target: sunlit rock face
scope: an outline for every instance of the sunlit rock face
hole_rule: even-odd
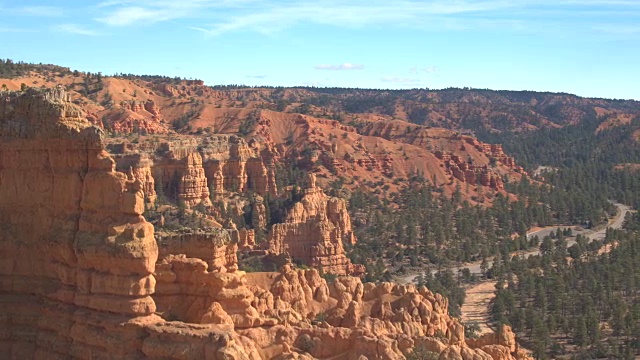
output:
[[[143,216],[148,178],[146,170],[115,171],[115,161],[104,151],[101,131],[89,123],[82,111],[69,102],[63,89],[0,94],[0,304],[0,355],[10,359],[285,359],[337,358],[348,359],[403,359],[418,345],[439,355],[440,359],[519,359],[527,357],[518,350],[510,330],[474,341],[465,341],[463,325],[447,314],[447,299],[426,289],[385,283],[362,283],[361,278],[344,276],[328,284],[317,269],[297,270],[288,265],[274,273],[246,273],[237,270],[234,244],[229,233],[220,232],[154,238],[154,228]],[[343,205],[323,196],[311,185],[300,206],[293,210],[286,224],[324,224],[333,237],[348,238],[349,229],[340,214]],[[202,172],[196,169],[189,180],[197,190]],[[186,164],[199,170],[196,157]]]

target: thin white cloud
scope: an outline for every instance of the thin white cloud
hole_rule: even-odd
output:
[[[171,14],[171,12],[163,9],[157,10],[150,9],[137,6],[118,8],[117,10],[105,17],[97,19],[99,21],[112,26],[123,26],[144,23],[148,23],[159,22],[172,19],[179,14]]]
[[[362,1],[354,1],[335,0],[322,3],[306,1],[294,1],[285,6],[266,6],[254,12],[248,12],[225,18],[207,27],[199,26],[196,30],[205,32],[209,35],[214,36],[233,31],[246,30],[263,33],[270,33],[303,23],[348,27],[360,27],[373,24],[379,24],[410,25],[421,26],[425,21],[429,22],[432,17],[474,13],[509,7],[508,2],[498,0],[476,1],[452,1],[438,0],[428,3],[416,1],[396,1],[392,3],[380,0]]]
[[[595,30],[604,33],[612,35],[631,35],[640,34],[640,25],[633,25],[611,24],[605,24],[603,25],[597,25],[592,28]]]
[[[636,0],[431,0],[398,0],[391,2],[387,0],[289,0],[283,1],[257,0],[105,0],[93,8],[98,13],[96,20],[110,26],[122,26],[145,25],[174,20],[181,20],[185,22],[184,26],[202,33],[207,37],[220,35],[231,32],[254,32],[269,35],[303,24],[325,25],[339,27],[356,28],[373,25],[380,26],[405,27],[431,31],[451,30],[456,31],[467,31],[475,29],[508,29],[516,31],[544,31],[554,24],[558,25],[558,19],[580,13],[601,12],[605,8],[610,11],[626,14],[640,11],[640,1]],[[596,24],[603,18],[592,17]]]
[[[435,73],[439,71],[438,67],[434,65],[430,65],[432,66],[422,67],[414,67],[410,68],[409,72],[412,74],[426,73],[429,74]]]
[[[360,70],[364,69],[364,65],[360,64],[354,64],[346,62],[346,63],[336,65],[328,64],[321,64],[313,67],[317,70]]]
[[[68,33],[72,34],[88,36],[95,36],[99,34],[96,31],[83,27],[77,24],[73,24],[69,23],[70,24],[61,24],[53,26],[53,30],[60,32]]]
[[[96,7],[99,8],[110,7],[115,6],[128,4],[133,2],[130,0],[115,0],[111,1],[104,1],[97,4]]]
[[[29,29],[18,28],[4,27],[0,27],[0,33],[20,33],[35,32],[35,30]]]
[[[149,24],[171,20],[190,18],[205,18],[213,14],[207,11],[224,9],[228,10],[242,8],[247,4],[260,1],[258,0],[183,0],[178,1],[160,0],[143,0],[137,1],[119,0],[101,2],[96,7],[99,9],[105,9],[105,13],[95,20],[111,26],[124,26],[144,24]]]
[[[2,11],[12,15],[19,16],[47,17],[59,17],[64,15],[64,11],[61,7],[47,6],[27,6],[25,7],[20,7],[14,8],[2,9]]]
[[[255,79],[263,79],[267,78],[267,75],[247,75],[247,77]]]
[[[420,82],[420,80],[415,78],[393,77],[384,77],[380,79],[382,82],[401,83],[410,83],[415,84],[419,82]]]

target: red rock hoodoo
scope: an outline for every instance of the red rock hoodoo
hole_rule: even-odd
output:
[[[359,278],[344,276],[329,284],[317,270],[295,270],[286,265],[277,273],[243,273],[235,263],[235,247],[224,230],[154,238],[154,227],[144,219],[146,170],[133,170],[127,174],[116,171],[116,162],[104,151],[101,130],[91,125],[82,111],[69,102],[64,90],[28,90],[24,92],[0,94],[0,304],[0,355],[12,359],[202,359],[219,360],[292,359],[404,359],[417,345],[435,353],[441,359],[522,359],[529,358],[515,347],[509,330],[502,330],[501,335],[466,342],[463,325],[447,314],[447,299],[422,287],[364,283]],[[342,221],[341,206],[324,197],[312,185],[301,204],[291,212],[287,225],[308,224],[310,219],[330,229],[331,236],[348,238],[350,230]],[[197,159],[186,165],[198,168]],[[198,170],[195,179],[202,179]]]
[[[352,264],[346,256],[343,243],[355,244],[356,240],[351,227],[351,220],[347,210],[345,200],[327,196],[322,189],[316,186],[315,175],[311,174],[308,177],[308,185],[300,202],[296,203],[286,216],[285,223],[273,225],[268,241],[270,253],[279,254],[289,254],[293,259],[318,268],[325,272],[341,275],[362,275],[365,271],[364,266]]]

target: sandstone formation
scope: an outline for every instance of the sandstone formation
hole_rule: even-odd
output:
[[[408,123],[404,121],[378,119],[366,120],[358,118],[353,120],[359,125],[357,129],[334,120],[328,120],[300,114],[285,114],[267,110],[261,110],[254,115],[254,125],[248,136],[258,145],[262,157],[276,163],[285,159],[287,163],[317,174],[323,186],[338,182],[343,189],[354,190],[367,186],[373,193],[383,197],[390,193],[400,191],[407,186],[406,179],[415,179],[416,173],[451,196],[460,187],[463,191],[462,195],[465,200],[490,205],[496,191],[506,195],[502,181],[506,178],[516,182],[525,172],[496,145],[483,144],[471,137],[452,130],[431,128]],[[482,185],[491,190],[486,197],[479,187],[465,185]],[[457,163],[450,160],[455,155]]]
[[[116,170],[122,172],[129,173],[139,181],[142,183],[142,190],[144,194],[146,207],[152,204],[157,200],[157,194],[155,188],[155,180],[152,173],[152,162],[146,154],[135,153],[122,157],[116,164]]]
[[[161,120],[161,114],[159,109],[157,105],[153,100],[149,99],[144,104],[144,109],[151,114],[152,114],[154,120],[159,121]]]
[[[318,270],[294,270],[287,265],[278,273],[246,273],[239,271],[228,273],[209,272],[206,263],[199,260],[178,256],[167,258],[157,266],[158,282],[156,296],[159,309],[162,313],[183,321],[214,324],[226,326],[253,341],[263,359],[298,358],[327,359],[337,357],[347,359],[402,359],[418,346],[440,355],[440,359],[526,359],[527,355],[513,346],[513,340],[483,338],[470,346],[464,338],[464,327],[447,315],[447,299],[424,288],[418,288],[412,285],[400,286],[389,283],[377,285],[371,283],[363,284],[358,278],[342,277],[330,284],[320,277]]]
[[[446,170],[446,174],[463,183],[474,185],[479,184],[499,191],[504,190],[502,176],[524,173],[524,169],[516,164],[514,158],[506,155],[499,144],[485,144],[469,136],[442,129],[432,129],[427,127],[395,121],[378,121],[364,127],[362,133],[381,137],[429,149],[441,163]],[[441,149],[446,145],[448,150]],[[447,139],[445,144],[441,139]]]
[[[504,185],[500,174],[494,171],[487,165],[475,165],[471,162],[465,161],[459,156],[450,152],[436,151],[435,154],[437,158],[443,161],[448,171],[458,180],[474,185],[478,184],[498,190],[504,190]],[[500,144],[489,144],[483,143],[474,138],[467,136],[462,136],[461,139],[485,155],[494,162],[499,163],[518,173],[524,173],[523,167],[517,166],[513,157],[510,157],[505,154]]]
[[[25,93],[13,93],[1,96],[0,103],[0,221],[3,229],[0,233],[0,300],[4,304],[0,308],[0,352],[11,359],[47,358],[137,358],[169,355],[163,347],[186,338],[154,314],[156,307],[152,297],[156,282],[153,274],[158,253],[152,227],[141,215],[144,209],[142,183],[116,171],[113,160],[102,150],[100,129],[90,126],[80,110],[70,103],[62,88],[44,92],[30,89]],[[221,329],[201,328],[200,332],[221,342],[227,333]],[[204,353],[206,341],[193,337],[193,354]],[[159,340],[168,336],[173,339],[163,344]]]
[[[179,133],[196,135],[189,152],[201,153],[210,194],[218,198],[225,198],[228,192],[258,191],[262,196],[269,192],[272,198],[277,194],[274,174],[279,165],[294,165],[317,174],[323,187],[344,177],[343,188],[351,190],[364,186],[377,187],[372,191],[381,196],[401,190],[413,174],[420,173],[450,196],[461,184],[464,199],[474,202],[473,198],[483,199],[480,203],[490,206],[494,191],[505,193],[500,184],[505,176],[512,182],[520,177],[517,166],[506,155],[481,149],[485,144],[466,143],[465,136],[472,142],[477,140],[455,131],[411,124],[406,121],[412,109],[420,104],[398,100],[393,115],[376,107],[371,108],[372,113],[361,113],[343,107],[342,98],[370,97],[374,105],[377,94],[355,90],[339,95],[321,95],[324,105],[314,101],[320,94],[309,89],[281,89],[237,88],[221,89],[205,86],[202,81],[147,77],[124,76],[103,78],[100,91],[89,97],[77,85],[85,74],[51,79],[46,73],[34,72],[40,86],[64,85],[72,95],[74,102],[81,105],[92,123],[102,127],[112,136],[127,135],[125,141],[133,141],[134,135],[159,135],[156,142],[165,142],[175,149],[188,136],[180,137],[168,125],[173,124]],[[457,102],[450,103],[440,96],[447,92],[411,91],[417,96],[443,102],[443,110],[428,100],[430,123],[456,129],[462,126],[456,117],[469,114],[467,106],[486,95],[465,97],[464,105]],[[465,162],[472,158],[469,169],[447,165],[433,154],[437,151],[457,156]],[[478,187],[463,186],[467,179],[492,189],[486,200],[477,193]],[[10,89],[19,88],[21,80],[27,85],[34,81],[25,79],[0,79]],[[161,184],[166,187],[173,173],[166,171]],[[541,127],[550,124],[537,114]],[[503,107],[502,99],[499,105],[488,102],[487,107]],[[172,160],[178,162],[187,157],[184,153]],[[228,146],[238,139],[236,150]],[[201,148],[201,140],[212,143]],[[484,110],[476,115],[482,118]],[[491,158],[496,164],[489,166]]]
[[[503,190],[504,186],[503,182],[499,175],[492,172],[487,165],[481,166],[475,165],[461,159],[460,156],[449,153],[444,153],[440,151],[436,151],[435,156],[443,161],[449,174],[450,174],[460,181],[472,185],[478,184],[498,190]]]
[[[252,225],[257,232],[250,230],[240,230],[237,235],[241,250],[249,252],[263,250],[276,254],[289,254],[295,260],[329,273],[361,275],[365,270],[363,266],[352,264],[346,256],[343,244],[356,244],[345,200],[327,196],[316,183],[315,176],[310,176],[309,187],[303,190],[304,196],[288,213],[284,224],[276,224],[268,229],[264,199],[256,194],[275,195],[276,190],[274,170],[266,167],[253,148],[239,137],[221,135],[208,138],[198,146],[192,138],[155,143],[150,139],[134,144],[114,143],[109,146],[121,171],[132,169],[134,176],[141,180],[145,190],[149,190],[148,203],[157,198],[155,187],[159,185],[162,193],[191,208],[198,206],[211,207],[210,190],[214,194],[213,199],[224,204],[231,201],[221,196],[229,191],[255,191]],[[212,213],[220,224],[229,220],[221,218],[219,209],[211,209]],[[264,237],[269,230],[268,243],[259,243]],[[241,205],[232,207],[237,211],[242,209]],[[239,212],[234,218],[243,217]],[[229,215],[229,209],[223,213]]]
[[[144,173],[144,183],[146,188],[154,187],[154,197],[156,184],[160,184],[165,195],[177,201],[182,200],[188,208],[202,203],[206,206],[211,206],[210,195],[220,196],[228,192],[241,192],[251,190],[261,195],[269,194],[274,197],[277,193],[273,165],[266,164],[242,138],[230,135],[215,135],[201,139],[190,137],[178,137],[160,140],[154,137],[144,138],[137,144],[123,142],[118,139],[111,139],[108,148],[116,160],[119,170],[131,167]],[[150,179],[145,175],[149,172],[153,175]]]
[[[202,166],[202,159],[199,153],[191,153],[183,160],[184,166],[178,186],[178,192],[177,196],[178,200],[184,202],[186,206],[191,207],[199,204],[210,205],[209,191],[206,178],[204,175],[204,170]]]
[[[114,109],[106,114],[105,118],[109,120],[108,125],[109,129],[117,133],[127,134],[131,133],[148,134],[166,134],[170,132],[166,125],[163,121],[161,115],[160,110],[152,99],[150,99],[144,103],[136,100],[128,101],[122,101],[120,104],[120,109]]]
[[[191,258],[197,258],[207,263],[208,267],[211,271],[220,272],[235,271],[237,268],[237,242],[233,242],[229,231],[222,229],[210,228],[208,229],[179,233],[156,233],[156,238],[159,250],[159,259],[162,260],[176,254],[181,254]]]
[[[203,155],[205,159],[205,169],[207,178],[214,182],[214,190],[218,195],[227,191],[241,192],[249,190],[253,190],[261,195],[269,194],[275,197],[277,190],[273,164],[263,160],[254,148],[249,145],[245,140],[236,136],[221,135],[210,138],[203,143]]]
[[[418,345],[438,354],[441,359],[523,359],[528,357],[516,348],[511,332],[505,329],[498,335],[467,342],[462,324],[447,314],[447,299],[422,287],[364,283],[357,277],[341,277],[329,284],[317,270],[295,270],[286,265],[277,273],[243,273],[234,263],[234,246],[225,232],[209,232],[164,236],[154,239],[154,227],[143,218],[145,186],[132,167],[128,174],[116,171],[116,163],[103,149],[102,132],[87,121],[84,113],[69,102],[63,89],[44,91],[31,89],[26,92],[0,95],[0,304],[0,354],[9,359],[204,359],[216,360],[291,359],[403,359]],[[332,225],[335,237],[350,232],[339,216],[329,215],[328,208],[340,212],[341,206],[323,198],[313,186],[308,189],[309,199],[291,213],[288,220],[314,220]],[[198,168],[197,159],[186,164]]]
[[[288,254],[295,260],[320,269],[325,272],[341,275],[349,274],[360,275],[365,273],[364,266],[352,264],[346,256],[343,243],[355,244],[356,240],[351,227],[351,222],[344,199],[326,196],[321,188],[317,187],[315,175],[311,174],[308,177],[308,187],[304,190],[304,195],[300,201],[296,203],[286,216],[285,223],[273,225],[268,240],[269,251],[275,254]]]
[[[503,150],[501,144],[491,144],[483,143],[474,138],[467,136],[462,136],[462,139],[467,143],[473,146],[478,150],[482,151],[487,156],[496,160],[500,162],[506,166],[513,169],[518,172],[524,172],[523,168],[515,164],[515,159],[506,155]]]

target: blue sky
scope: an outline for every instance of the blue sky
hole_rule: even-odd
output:
[[[640,99],[640,0],[426,0],[422,1],[340,0],[229,0],[45,1],[0,1],[0,57],[31,62],[53,63],[84,71],[112,73],[158,74],[203,79],[207,84],[302,85],[383,88],[442,88],[452,86],[515,90],[557,91],[595,97]]]

